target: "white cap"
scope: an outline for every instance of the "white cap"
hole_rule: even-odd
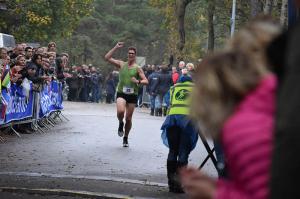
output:
[[[184,67],[185,66],[185,62],[184,61],[180,61],[179,63],[179,67]]]

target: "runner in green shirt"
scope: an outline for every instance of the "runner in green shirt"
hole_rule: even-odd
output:
[[[119,122],[118,135],[123,138],[123,147],[128,147],[128,137],[132,124],[132,116],[137,102],[137,98],[138,86],[141,84],[148,84],[148,81],[141,67],[136,64],[136,47],[128,47],[128,61],[126,62],[112,58],[113,53],[118,49],[124,47],[124,42],[118,42],[115,47],[110,50],[105,56],[106,60],[117,67],[118,67],[119,71],[119,81],[117,89],[117,115]],[[124,115],[125,117],[125,136],[123,131],[124,126]]]

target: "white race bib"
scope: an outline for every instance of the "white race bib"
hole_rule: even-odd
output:
[[[124,86],[123,89],[123,93],[126,94],[134,94],[134,88]]]

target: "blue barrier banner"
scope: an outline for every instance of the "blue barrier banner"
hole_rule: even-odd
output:
[[[56,81],[52,81],[51,84],[51,92],[50,97],[51,101],[50,112],[52,111],[61,110],[63,109],[62,102],[63,102],[62,95],[62,83]]]
[[[51,85],[44,85],[43,88],[40,93],[40,105],[39,118],[41,118],[48,115],[49,112],[49,108],[51,104],[50,93],[51,89],[50,88]]]
[[[22,86],[18,86],[14,84],[12,84],[9,90],[5,89],[2,89],[2,108],[5,108],[5,114],[4,123],[8,123],[12,121],[26,119],[24,118],[32,117],[33,115],[33,108],[34,104],[33,101],[32,84],[30,84],[30,86],[29,90],[24,89]]]
[[[57,110],[61,110],[63,109],[62,102],[62,84],[58,82],[54,81],[53,80],[50,84],[46,85],[44,85],[42,90],[40,94],[40,108],[39,117],[41,118],[48,115],[50,113]]]

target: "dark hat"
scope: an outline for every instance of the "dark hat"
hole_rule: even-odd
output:
[[[26,69],[35,69],[36,71],[37,67],[33,64],[30,64],[26,66]]]

